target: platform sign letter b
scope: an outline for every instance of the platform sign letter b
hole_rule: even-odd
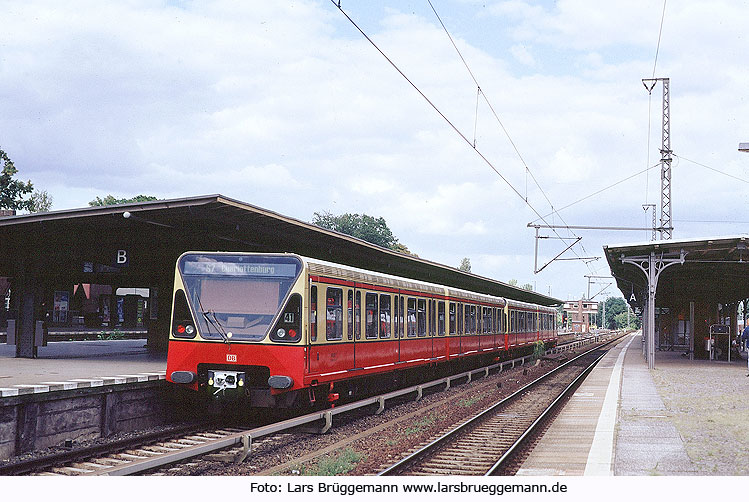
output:
[[[116,260],[116,264],[119,266],[126,266],[128,265],[128,261],[127,250],[119,249],[118,251],[117,249]]]

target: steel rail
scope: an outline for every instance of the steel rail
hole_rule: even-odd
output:
[[[377,405],[376,415],[385,410],[385,404],[388,400],[415,393],[417,400],[421,399],[424,390],[443,385],[448,389],[454,381],[467,379],[466,383],[470,382],[474,375],[482,374],[487,377],[492,370],[510,368],[525,364],[533,356],[524,356],[519,358],[494,364],[438,379],[332,408],[285,420],[257,428],[227,434],[220,438],[208,440],[200,444],[185,447],[173,452],[156,455],[147,458],[135,459],[121,465],[116,465],[86,472],[81,475],[130,475],[152,470],[171,464],[216,451],[241,445],[242,449],[235,459],[239,463],[249,455],[253,440],[305,425],[322,422],[321,433],[327,432],[332,426],[332,420],[334,416],[371,405]],[[550,349],[545,354],[559,353],[597,340],[598,336],[576,341]],[[118,450],[136,447],[132,443]],[[145,444],[141,437],[139,445]],[[570,364],[575,358],[565,363]]]
[[[101,455],[114,453],[148,443],[167,439],[175,436],[194,432],[204,427],[206,423],[187,424],[171,428],[167,431],[158,431],[141,434],[139,436],[111,441],[107,443],[83,447],[36,457],[29,458],[13,462],[0,463],[0,476],[21,475],[62,464],[76,461],[82,458],[90,458]]]
[[[505,466],[509,460],[513,458],[519,447],[539,429],[541,425],[558,407],[569,394],[578,387],[605,355],[604,353],[594,361],[563,390],[562,392],[532,424],[528,428],[517,440],[483,476],[489,476],[498,475]]]
[[[377,474],[381,476],[387,476],[398,475],[409,465],[428,454],[437,450],[454,439],[459,435],[491,415],[497,410],[512,402],[528,390],[538,385],[568,366],[573,364],[580,359],[601,348],[597,347],[579,355],[559,366],[550,372],[527,384],[510,395],[453,429],[434,441],[428,444]],[[589,372],[600,359],[599,357],[592,366],[588,366],[582,373]],[[602,346],[608,345],[622,338],[618,337],[613,340],[607,341]],[[527,436],[527,432],[522,434],[523,440]],[[563,392],[569,391],[569,385]],[[553,401],[558,403],[559,397]]]

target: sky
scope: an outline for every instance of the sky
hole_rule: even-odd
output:
[[[473,273],[506,282],[513,279],[562,300],[619,293],[609,280],[585,277],[610,275],[602,246],[651,240],[650,231],[540,230],[537,264],[541,267],[579,236],[582,240],[540,272],[535,274],[535,231],[527,224],[650,227],[653,215],[642,204],[660,204],[661,83],[649,95],[642,78],[670,78],[673,239],[745,234],[749,225],[749,155],[738,151],[738,142],[749,142],[749,40],[749,1],[670,1],[622,1],[564,0],[560,1],[488,0],[341,1],[341,10],[331,1],[86,1],[0,0],[0,147],[13,159],[21,177],[53,197],[53,211],[87,206],[96,196],[177,198],[217,193],[308,222],[316,212],[357,213],[383,217],[399,240],[420,257],[455,267],[469,257]],[[344,13],[376,44],[374,48]]]

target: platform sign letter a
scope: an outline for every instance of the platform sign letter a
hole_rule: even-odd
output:
[[[116,260],[116,264],[119,266],[126,266],[128,265],[128,261],[127,250],[120,249],[118,250],[117,251]]]

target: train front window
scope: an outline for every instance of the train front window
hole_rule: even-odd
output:
[[[265,337],[274,319],[283,307],[291,289],[302,268],[301,260],[292,256],[212,254],[187,254],[180,259],[179,268],[191,308],[202,338],[209,339],[239,341],[259,340]]]

